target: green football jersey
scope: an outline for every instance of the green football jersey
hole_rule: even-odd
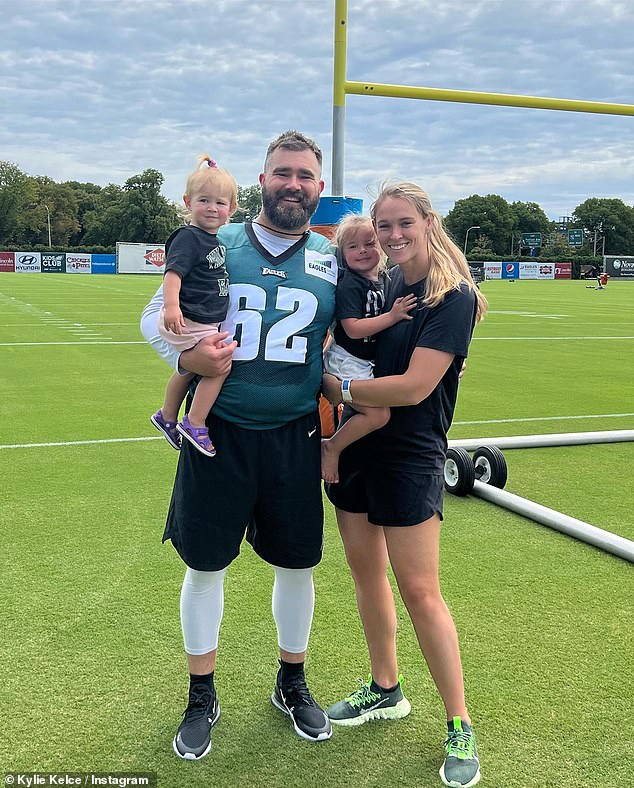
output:
[[[327,330],[334,317],[337,262],[327,239],[317,233],[308,233],[281,255],[274,257],[259,243],[250,224],[229,224],[219,229],[218,238],[226,248],[226,266],[229,277],[229,309],[221,328],[238,342],[230,375],[225,382],[213,410],[219,417],[250,429],[275,428],[315,410],[322,377],[322,350]]]

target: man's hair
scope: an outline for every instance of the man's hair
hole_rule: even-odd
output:
[[[322,165],[322,153],[320,149],[313,140],[299,132],[294,130],[289,130],[280,135],[279,137],[272,141],[268,147],[264,164],[264,171],[266,172],[270,158],[274,151],[280,148],[296,151],[311,150],[316,156],[320,169]]]

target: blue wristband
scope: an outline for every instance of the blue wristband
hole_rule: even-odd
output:
[[[352,403],[352,394],[350,389],[351,381],[350,379],[346,379],[341,381],[341,386],[342,402],[348,404]]]

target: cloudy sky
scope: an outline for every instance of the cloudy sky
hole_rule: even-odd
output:
[[[283,130],[296,127],[314,137],[324,150],[326,193],[330,195],[334,0],[0,0],[2,31],[0,51],[0,158],[16,163],[26,173],[65,180],[123,184],[127,178],[151,166],[165,175],[164,195],[178,201],[197,154],[208,151],[245,186],[256,183],[267,142]],[[349,0],[347,76],[350,80],[634,104],[634,2],[624,0]],[[634,203],[634,118],[348,95],[346,116],[345,193],[369,201],[368,193],[385,177],[412,179],[425,187],[439,211],[446,213],[457,200],[472,194],[500,193],[506,200],[536,200],[551,218],[569,214],[587,196],[606,196]]]

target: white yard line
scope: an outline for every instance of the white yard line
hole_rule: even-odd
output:
[[[613,340],[629,340],[634,339],[634,336],[551,336],[495,337],[488,337],[474,336],[472,341],[497,341],[501,340],[506,341],[558,341]]]
[[[0,445],[0,449],[39,448],[105,444],[164,440],[161,435],[141,437],[101,439],[57,442],[22,444],[10,444]],[[456,421],[453,425],[473,425],[545,421],[610,418],[625,417],[633,417],[634,413],[620,413],[618,414],[605,414],[585,415],[518,418],[471,421]]]
[[[94,340],[90,339],[85,341],[69,341],[47,342],[16,342],[0,343],[0,347],[5,346],[32,346],[55,345],[130,345],[147,344],[144,340],[136,341],[122,341],[100,340]]]

